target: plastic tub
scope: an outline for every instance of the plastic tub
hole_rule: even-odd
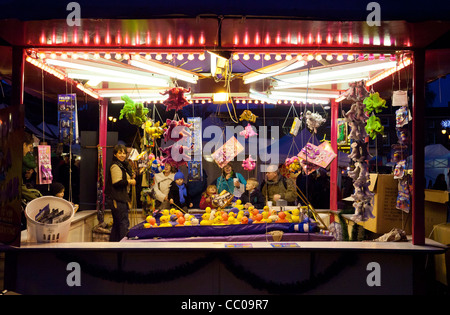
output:
[[[55,242],[66,242],[69,233],[71,222],[75,212],[71,203],[62,198],[51,196],[46,196],[37,198],[28,203],[26,207],[25,212],[27,223],[28,242],[48,243]],[[52,209],[57,208],[64,211],[63,217],[68,215],[70,216],[64,221],[59,223],[51,224],[42,223],[35,220],[36,215],[47,205]]]

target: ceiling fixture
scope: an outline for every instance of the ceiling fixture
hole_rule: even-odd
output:
[[[261,68],[256,71],[252,71],[248,72],[243,75],[244,84],[247,84],[261,80],[265,78],[273,76],[282,73],[287,72],[298,69],[306,65],[306,62],[297,60],[289,60],[281,61],[266,67]]]
[[[129,64],[136,67],[141,68],[146,70],[173,78],[191,83],[197,83],[198,75],[186,70],[176,67],[151,60],[129,60],[128,63]]]

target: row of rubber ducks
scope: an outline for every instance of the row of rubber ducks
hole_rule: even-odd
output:
[[[237,204],[238,207],[233,207],[231,210],[227,211],[220,209],[215,210],[207,207],[200,219],[190,214],[182,212],[173,208],[169,210],[167,209],[161,211],[161,215],[158,225],[155,217],[151,216],[146,217],[146,221],[143,228],[160,227],[195,226],[197,225],[206,226],[244,224],[273,223],[298,223],[304,220],[306,216],[298,209],[294,209],[286,211],[277,211],[266,206],[265,206],[261,212],[250,205],[246,211]]]

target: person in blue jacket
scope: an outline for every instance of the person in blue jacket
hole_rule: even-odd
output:
[[[232,194],[237,198],[240,198],[242,194],[245,190],[245,187],[247,183],[244,177],[239,173],[234,172],[233,168],[229,163],[223,167],[222,171],[222,175],[216,180],[216,184],[217,190],[219,194],[224,190],[225,190]]]

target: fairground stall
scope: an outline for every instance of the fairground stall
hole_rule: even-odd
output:
[[[10,6],[1,14],[2,80],[11,86],[11,104],[2,110],[1,120],[5,175],[2,181],[1,241],[5,244],[5,288],[23,294],[367,294],[414,294],[427,292],[427,271],[435,265],[427,259],[445,253],[445,246],[427,238],[436,224],[446,223],[448,194],[425,190],[423,119],[425,108],[425,81],[449,72],[446,47],[450,26],[446,16],[427,7],[398,7],[388,3],[353,4],[352,11],[326,0],[320,10],[312,4],[280,4],[274,11],[258,9],[245,1],[239,6],[188,6],[175,3],[154,7],[137,1],[115,7],[78,3],[51,5],[47,2],[27,3],[27,15]],[[45,117],[50,109],[58,114],[55,137],[72,151],[74,146],[81,147],[79,210],[75,213],[71,198],[39,197],[21,207],[21,175],[22,140],[27,106],[25,92],[42,99],[42,127],[34,133],[44,142],[38,146],[38,183],[49,186],[53,179]],[[264,185],[267,171],[277,173],[294,195],[291,200],[286,193],[272,200],[267,191],[260,207],[244,204],[238,194],[223,188],[215,192],[210,206],[202,209],[193,205],[185,208],[174,202],[165,209],[157,209],[153,180],[170,165],[184,175],[186,185],[203,193],[209,184],[216,184],[228,164],[242,177],[242,186],[253,180]],[[130,231],[120,242],[108,242],[111,214],[105,202],[105,187],[113,147],[126,132],[130,160],[140,184],[131,188]],[[359,228],[371,232],[371,240],[348,242],[348,230]],[[80,267],[82,286],[66,282],[70,263]],[[309,175],[329,173],[322,190],[307,180]],[[391,170],[379,173],[378,158],[388,153]],[[368,274],[379,266],[387,275],[382,281]],[[342,193],[344,177],[351,191],[345,198]],[[24,210],[28,229],[21,230],[21,214]],[[83,132],[82,124],[95,126],[93,133]],[[80,103],[91,109],[88,115],[79,112]]]

